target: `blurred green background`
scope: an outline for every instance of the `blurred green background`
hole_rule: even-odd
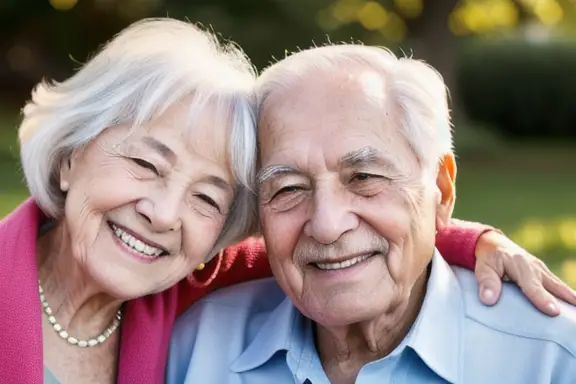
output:
[[[28,98],[32,87],[43,78],[63,80],[91,56],[92,52],[131,22],[147,16],[169,16],[201,23],[219,33],[220,37],[238,42],[259,68],[295,49],[329,41],[355,41],[386,46],[430,63],[440,71],[450,89],[454,113],[455,143],[459,161],[455,217],[488,223],[503,230],[516,241],[547,262],[552,269],[576,287],[576,71],[576,0],[189,0],[3,0],[0,6],[0,217],[8,213],[27,196],[18,161],[17,129],[20,109]]]

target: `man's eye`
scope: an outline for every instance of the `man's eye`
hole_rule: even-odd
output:
[[[352,176],[351,181],[366,181],[370,179],[379,178],[381,177],[376,175],[365,173],[356,173]]]
[[[132,161],[139,166],[146,169],[150,170],[156,174],[157,175],[159,175],[159,173],[156,167],[151,163],[147,161],[140,158],[131,158]]]
[[[284,212],[294,208],[300,204],[307,197],[310,187],[306,185],[293,185],[289,186],[286,186],[277,191],[268,202],[271,209],[278,212]]]
[[[299,186],[287,186],[282,188],[274,194],[273,198],[277,197],[284,194],[288,194],[302,190],[303,190],[303,188]]]
[[[210,205],[216,209],[220,212],[220,208],[219,206],[213,199],[206,195],[202,194],[199,194],[195,196],[197,197],[201,200]]]

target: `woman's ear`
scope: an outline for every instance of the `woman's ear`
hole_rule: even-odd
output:
[[[436,225],[437,229],[445,228],[448,224],[451,218],[453,212],[456,195],[455,178],[456,180],[456,166],[455,159],[453,154],[447,154],[441,159],[436,182],[439,194],[437,203],[436,214]]]
[[[68,192],[70,185],[71,172],[72,164],[72,154],[63,159],[60,166],[60,190],[63,192]]]

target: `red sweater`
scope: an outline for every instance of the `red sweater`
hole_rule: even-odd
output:
[[[225,251],[222,256],[211,263],[193,279],[182,281],[172,288],[160,293],[127,302],[121,330],[118,370],[118,384],[152,384],[163,382],[171,329],[177,315],[194,302],[212,290],[240,282],[271,275],[262,239],[251,238]],[[32,199],[24,203],[8,216],[0,221],[0,297],[0,327],[4,330],[0,342],[0,377],[2,382],[10,383],[43,384],[42,314],[40,308],[37,281],[38,277],[35,251],[38,226],[46,219]],[[437,247],[449,263],[472,269],[475,263],[474,252],[477,240],[481,234],[491,228],[480,224],[454,221],[451,227],[438,234]]]

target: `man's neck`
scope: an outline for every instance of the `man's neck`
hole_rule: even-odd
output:
[[[343,327],[331,328],[316,325],[316,344],[322,365],[331,383],[338,384],[354,383],[361,368],[368,363],[382,358],[390,354],[402,341],[406,336],[417,317],[424,299],[428,277],[427,269],[418,279],[411,292],[405,297],[401,298],[391,306],[392,310],[372,319]]]

